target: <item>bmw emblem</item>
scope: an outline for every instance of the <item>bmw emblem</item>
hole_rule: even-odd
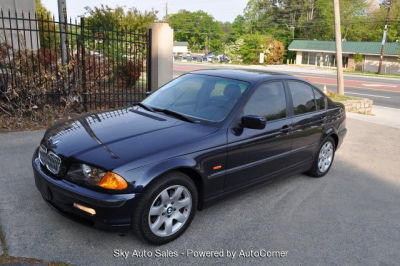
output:
[[[172,207],[169,207],[166,212],[168,213],[166,214],[171,214],[173,210]]]

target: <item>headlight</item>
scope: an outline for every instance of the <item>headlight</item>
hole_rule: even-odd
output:
[[[127,186],[127,182],[120,176],[114,173],[109,171],[107,172],[101,169],[85,164],[78,164],[72,166],[68,172],[68,177],[74,181],[80,183],[84,182],[89,184],[99,186],[103,188],[117,190],[125,189]]]

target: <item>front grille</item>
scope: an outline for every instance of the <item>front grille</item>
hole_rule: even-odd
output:
[[[59,157],[54,153],[52,151],[48,151],[47,148],[42,145],[39,148],[39,159],[42,165],[46,167],[50,172],[54,174],[58,174],[60,169],[61,161],[60,157]]]

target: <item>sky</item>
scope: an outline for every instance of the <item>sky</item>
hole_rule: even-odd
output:
[[[158,16],[161,19],[165,14],[165,7],[168,2],[168,14],[175,13],[182,9],[193,11],[202,10],[212,15],[216,20],[224,22],[227,21],[232,22],[237,15],[242,14],[248,0],[66,0],[68,17],[76,18],[81,15],[84,14],[86,6],[93,7],[102,5],[107,5],[111,7],[120,6],[125,6],[126,8],[135,7],[141,11],[154,9],[159,11]],[[58,16],[57,0],[41,0],[45,7],[49,9],[57,18]]]

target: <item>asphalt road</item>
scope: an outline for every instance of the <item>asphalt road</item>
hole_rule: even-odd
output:
[[[400,109],[400,79],[389,79],[376,77],[366,76],[345,75],[345,95],[364,98],[369,98],[373,100],[375,105]],[[335,92],[337,91],[336,80],[336,75],[325,73],[322,74],[305,72],[303,73],[291,70],[286,70],[282,67],[279,72],[287,74],[294,75],[307,79],[322,90],[325,84],[327,89]],[[229,68],[229,65],[222,65],[216,64],[208,65],[184,63],[174,63],[174,75],[175,77],[190,71],[198,69],[213,68]]]
[[[5,235],[9,256],[37,258],[47,261],[60,261],[83,265],[123,265],[127,264],[200,265],[249,264],[260,265],[397,265],[400,261],[400,180],[399,169],[400,133],[398,129],[352,119],[347,120],[349,132],[342,146],[338,151],[332,169],[324,178],[314,179],[300,174],[275,180],[271,183],[232,196],[197,214],[191,226],[181,238],[161,247],[150,246],[139,241],[130,233],[124,235],[101,231],[72,221],[51,210],[41,197],[35,186],[31,168],[31,156],[44,131],[0,134],[0,221]],[[285,258],[251,258],[237,257],[241,250],[254,252],[261,249],[288,252]],[[188,250],[201,251],[236,251],[236,258],[197,258],[185,255]],[[132,251],[150,251],[153,258],[132,258]],[[177,257],[163,258],[154,258],[157,251],[177,253]],[[129,258],[115,257],[116,250],[129,251]]]

